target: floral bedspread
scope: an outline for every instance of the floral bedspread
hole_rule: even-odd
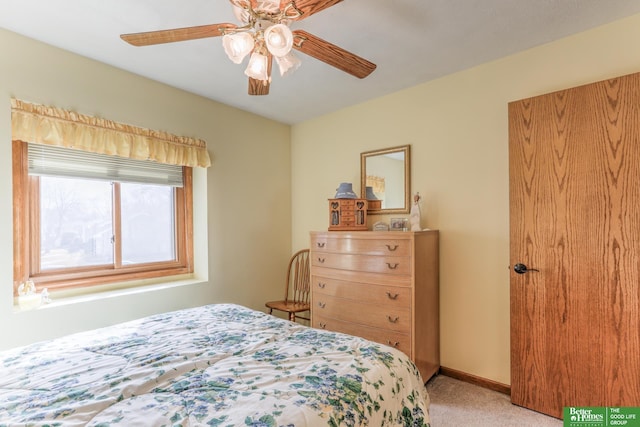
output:
[[[429,426],[427,392],[415,366],[404,354],[394,349],[362,339],[310,328],[236,305],[219,304],[161,314],[122,324],[27,346],[0,353],[0,426],[265,426]]]

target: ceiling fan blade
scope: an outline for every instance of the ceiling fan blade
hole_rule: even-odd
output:
[[[371,62],[322,39],[303,30],[293,30],[294,39],[293,48],[324,62],[341,70],[361,79],[367,76],[376,69],[376,65]]]
[[[287,5],[293,3],[296,9],[303,13],[300,16],[292,19],[297,20],[301,20],[341,2],[343,0],[281,0],[281,9]]]
[[[121,39],[134,46],[144,46],[184,41],[204,38],[221,36],[225,30],[237,28],[237,25],[228,23],[221,23],[219,24],[214,24],[181,28],[129,34],[121,34]]]

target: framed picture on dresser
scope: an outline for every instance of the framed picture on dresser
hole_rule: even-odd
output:
[[[408,219],[406,218],[391,218],[390,221],[390,230],[393,231],[407,231],[408,229]]]

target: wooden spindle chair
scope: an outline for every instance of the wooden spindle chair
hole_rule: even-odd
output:
[[[290,321],[295,322],[297,318],[306,320],[310,320],[310,268],[309,249],[304,249],[297,252],[291,257],[287,271],[284,300],[272,301],[265,303],[266,307],[270,308],[269,312],[271,315],[274,309],[288,313]],[[299,313],[309,312],[309,317],[300,316]]]

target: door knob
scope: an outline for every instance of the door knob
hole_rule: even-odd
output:
[[[524,264],[520,263],[518,263],[514,265],[514,271],[519,274],[524,274],[530,271],[534,271],[539,272],[539,269],[529,268]]]

